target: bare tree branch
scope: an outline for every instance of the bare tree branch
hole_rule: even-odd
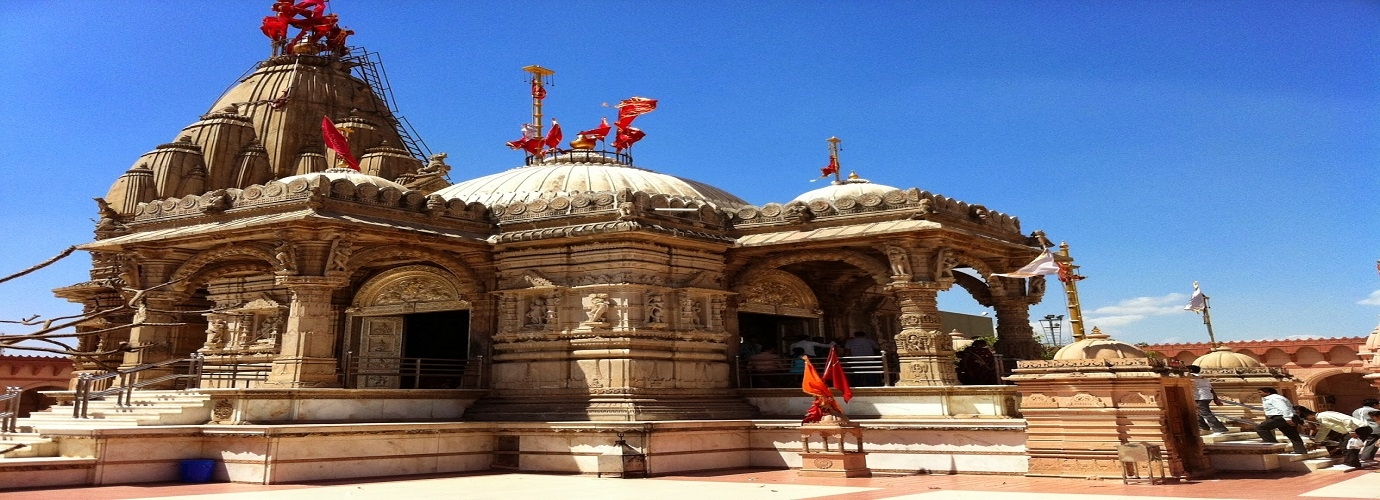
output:
[[[0,283],[3,283],[12,279],[20,277],[43,268],[68,256],[76,250],[76,246],[69,246],[69,247],[56,256],[19,272],[2,278],[0,278]]]

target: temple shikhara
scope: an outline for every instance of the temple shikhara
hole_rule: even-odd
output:
[[[1078,320],[1074,270],[1068,252],[1008,213],[910,187],[870,182],[838,155],[838,139],[820,146],[824,185],[789,199],[755,205],[715,186],[666,174],[634,160],[633,150],[682,140],[632,126],[650,113],[675,113],[654,98],[631,97],[618,104],[616,120],[564,137],[559,123],[541,114],[552,69],[529,65],[530,88],[495,89],[493,99],[532,100],[533,116],[513,142],[513,164],[449,166],[400,115],[380,80],[377,58],[361,48],[325,2],[279,0],[262,23],[270,56],[211,104],[203,114],[121,170],[112,169],[92,241],[79,246],[93,257],[89,280],[55,290],[94,316],[78,326],[81,349],[109,354],[79,360],[69,390],[49,393],[59,404],[16,425],[54,446],[39,474],[0,469],[0,477],[38,484],[102,484],[173,479],[179,459],[214,459],[218,480],[262,482],[497,469],[550,472],[602,473],[600,455],[636,451],[650,474],[730,467],[794,467],[820,474],[1008,473],[1078,477],[1120,475],[1117,446],[1132,440],[1157,445],[1175,476],[1188,477],[1255,460],[1265,465],[1284,448],[1233,452],[1233,461],[1210,459],[1215,445],[1197,440],[1190,382],[1163,360],[1076,324],[1075,341],[1046,361],[1028,311],[1040,301],[1067,302]],[[842,345],[857,332],[875,344],[876,352],[843,357],[854,387],[843,417],[804,429],[825,436],[824,451],[811,451],[800,421],[812,402],[791,365],[791,346],[804,338]],[[959,385],[954,344],[968,339],[942,324],[936,296],[945,291],[964,293],[995,311],[996,354],[1019,363],[1005,385]],[[1066,292],[1046,294],[1046,272],[1020,272],[1041,257],[1055,263]],[[1261,369],[1241,376],[1292,394],[1287,374]],[[780,369],[750,370],[748,359],[767,347],[781,353]],[[804,173],[818,165],[775,165],[765,168]],[[1242,388],[1240,403],[1260,404]]]

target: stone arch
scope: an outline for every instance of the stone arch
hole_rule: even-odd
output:
[[[277,269],[268,263],[252,262],[242,262],[227,263],[227,264],[205,267],[178,284],[176,290],[179,300],[185,300],[191,297],[197,290],[201,284],[205,284],[224,276],[243,273],[270,274]]]
[[[981,305],[988,307],[993,307],[993,299],[991,291],[987,283],[978,278],[966,273],[959,272],[953,274],[954,282],[968,292],[971,297]]]
[[[1326,360],[1329,364],[1336,365],[1345,365],[1353,361],[1359,361],[1356,349],[1351,347],[1341,345],[1337,345],[1330,349],[1326,355]]]
[[[429,265],[406,265],[385,271],[369,279],[357,291],[352,302],[353,310],[361,314],[397,312],[434,311],[469,309],[472,303],[464,297],[463,281],[444,269]]]
[[[1323,354],[1314,348],[1305,346],[1300,348],[1295,352],[1294,359],[1296,364],[1301,367],[1311,367],[1320,363],[1326,362]]]
[[[993,270],[985,261],[966,253],[961,250],[953,248],[945,247],[936,251],[936,258],[931,262],[936,262],[935,266],[945,266],[947,269],[936,269],[936,277],[943,276],[948,272],[952,272],[952,269],[965,266],[970,268],[977,272],[982,280],[986,282],[990,282]],[[939,259],[940,254],[944,255],[945,259]]]
[[[462,293],[476,294],[483,292],[484,284],[469,266],[462,261],[442,252],[418,247],[386,246],[379,246],[357,252],[349,259],[345,270],[348,275],[353,275],[363,269],[380,262],[396,259],[407,259],[431,263],[449,272],[453,277],[458,278],[457,287]]]
[[[740,299],[739,311],[743,312],[805,317],[817,317],[819,308],[818,300],[813,291],[803,280],[793,274],[777,269],[769,269],[752,275],[751,280],[734,288]]]
[[[1292,361],[1292,358],[1284,350],[1277,348],[1269,348],[1261,355],[1259,357],[1262,362],[1268,366],[1275,367],[1282,367]]]
[[[860,252],[848,250],[834,250],[832,251],[815,251],[797,252],[770,257],[757,262],[738,273],[734,283],[738,284],[749,283],[756,279],[758,274],[792,264],[815,261],[840,261],[854,266],[869,274],[877,284],[884,285],[891,281],[890,269],[888,265],[879,261]]]
[[[262,262],[271,270],[276,262],[273,246],[263,243],[232,243],[223,245],[203,251],[186,260],[170,275],[169,280],[180,282],[173,289],[182,294],[186,294],[195,289],[194,284],[199,284],[198,274],[206,275],[203,270],[218,263],[233,261],[246,261]]]

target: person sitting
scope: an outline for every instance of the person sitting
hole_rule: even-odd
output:
[[[805,363],[809,362],[804,349],[796,347],[792,349],[791,362],[789,373],[803,375],[805,368]]]

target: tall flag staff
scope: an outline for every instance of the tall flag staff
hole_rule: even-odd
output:
[[[1077,275],[1076,271],[1079,266],[1074,265],[1067,242],[1061,242],[1059,254],[1062,258],[1057,261],[1059,280],[1063,283],[1065,290],[1070,323],[1072,330],[1072,337],[1074,341],[1081,340],[1085,337],[1081,305],[1077,289],[1076,282],[1085,279],[1085,276]]]
[[[1033,261],[1019,269],[1010,273],[996,273],[992,275],[1014,278],[1027,278],[1046,275],[1056,275],[1064,286],[1069,319],[1072,331],[1072,337],[1074,341],[1082,340],[1085,336],[1079,298],[1076,283],[1086,277],[1076,274],[1077,266],[1073,264],[1073,260],[1069,252],[1069,245],[1065,242],[1061,242],[1059,254],[1051,254],[1048,250],[1044,250]]]
[[[1216,341],[1210,317],[1210,313],[1208,301],[1209,297],[1202,292],[1197,281],[1193,282],[1194,291],[1189,303],[1183,308],[1201,314],[1203,321],[1206,326],[1210,341],[1211,346],[1215,348],[1219,345]]]
[[[839,161],[838,157],[840,149],[838,144],[842,141],[835,136],[832,136],[826,141],[830,143],[830,157],[829,164],[825,167],[821,168],[822,175],[818,178],[811,180],[813,182],[827,177],[832,174],[835,179],[832,184],[842,184]]]
[[[555,71],[536,65],[530,65],[522,68],[523,71],[530,73],[531,94],[533,101],[533,123],[535,130],[534,137],[542,138],[542,109],[543,101],[547,94],[545,86],[551,84],[551,77]],[[534,163],[541,163],[541,154],[535,154]]]

